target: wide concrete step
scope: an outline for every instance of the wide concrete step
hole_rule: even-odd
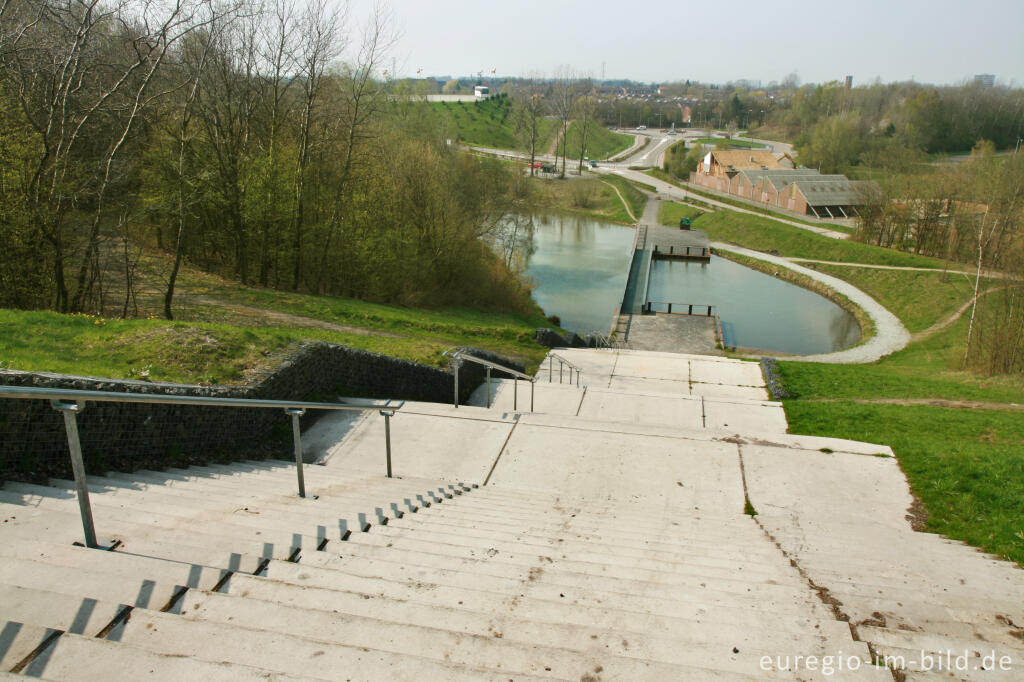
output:
[[[179,561],[167,560],[115,551],[108,551],[72,546],[39,544],[26,553],[22,547],[0,544],[0,556],[4,557],[2,578],[0,582],[38,589],[47,589],[46,585],[40,583],[26,584],[12,574],[6,564],[17,564],[21,569],[52,574],[54,585],[69,575],[68,570],[91,571],[124,577],[132,581],[137,589],[141,583],[169,584],[202,589],[212,589],[223,581],[230,571],[222,569]]]
[[[273,671],[258,668],[248,664],[206,660],[184,654],[168,654],[156,653],[117,642],[72,634],[63,634],[25,669],[26,676],[73,682],[108,682],[112,679],[129,680],[152,680],[156,682],[179,682],[183,680],[202,680],[206,682],[298,682],[318,679],[331,680],[337,678],[331,675],[316,678],[305,673]]]
[[[613,667],[607,673],[617,679],[678,679],[695,671],[679,667],[614,658],[583,657],[563,654],[553,649],[543,650],[531,661],[515,661],[529,664],[530,670],[506,670],[499,658],[497,670],[486,665],[444,662],[444,655],[457,660],[459,648],[455,646],[441,651],[427,649],[433,642],[394,641],[410,634],[411,627],[389,632],[378,631],[381,646],[394,642],[408,649],[422,649],[427,656],[392,652],[376,647],[347,645],[329,641],[330,632],[297,636],[251,627],[198,620],[189,620],[173,615],[146,611],[132,616],[131,621],[111,633],[127,644],[163,654],[185,654],[201,660],[247,663],[264,669],[285,672],[296,669],[315,676],[336,679],[341,675],[355,675],[362,679],[436,679],[457,680],[545,678],[576,679],[599,666],[604,662]],[[722,674],[721,679],[752,679],[746,676]],[[423,635],[427,629],[422,628],[416,634]]]
[[[259,541],[250,541],[233,536],[219,535],[192,530],[174,530],[161,527],[158,523],[135,523],[123,520],[120,515],[107,514],[97,518],[98,533],[105,537],[121,541],[122,546],[130,550],[138,540],[149,546],[155,543],[165,543],[196,546],[206,548],[222,548],[225,553],[230,552],[262,558],[288,559],[298,554],[298,547],[292,547],[290,537],[285,545]],[[4,526],[5,537],[31,542],[43,537],[66,544],[77,542],[81,543],[83,539],[80,516],[76,510],[44,510],[0,503],[0,513],[14,515],[14,522]]]
[[[211,467],[193,467],[187,470],[170,469],[164,472],[141,470],[126,475],[135,479],[171,487],[185,487],[213,491],[226,495],[233,495],[245,492],[283,496],[297,495],[297,479],[294,470],[288,471],[261,472],[235,471],[226,466],[218,469]],[[306,495],[350,499],[354,498],[363,499],[369,497],[380,502],[381,498],[401,496],[423,496],[427,501],[440,502],[458,493],[449,486],[435,485],[425,489],[397,482],[392,485],[383,485],[375,481],[396,480],[383,478],[367,481],[366,477],[350,477],[345,480],[319,480],[306,476]]]
[[[806,614],[799,616],[771,615],[772,628],[765,628],[765,615],[748,609],[733,609],[699,604],[664,615],[640,611],[610,608],[606,605],[588,606],[525,596],[513,599],[470,589],[452,599],[431,590],[405,591],[397,599],[382,591],[370,592],[346,589],[338,584],[320,587],[235,575],[226,584],[227,593],[310,609],[364,615],[397,622],[417,623],[504,637],[526,642],[551,628],[576,641],[604,641],[610,631],[630,641],[636,637],[640,649],[645,638],[694,639],[712,641],[720,634],[732,633],[731,638],[743,646],[766,642],[768,637],[781,644],[791,637],[804,637],[808,634],[849,638],[849,629],[833,629],[832,624]]]
[[[826,633],[848,635],[847,625],[832,621],[823,621],[803,615],[799,616],[791,616],[777,613],[772,615],[772,631],[764,632],[755,626],[750,630],[744,630],[744,636],[759,638],[766,636],[813,633],[818,634]],[[728,608],[723,607],[695,614],[694,618],[687,619],[681,614],[676,614],[679,619],[690,620],[692,626],[700,622],[702,633],[708,627],[718,624],[724,624],[730,627],[748,622],[754,623],[759,622],[752,618],[754,612],[745,608]],[[353,555],[348,555],[343,558],[323,552],[316,552],[302,558],[299,565],[308,565],[339,570],[346,570],[346,563]],[[423,563],[414,561],[403,564],[410,579],[421,579],[417,572]],[[354,603],[355,607],[368,609],[367,613],[377,615],[372,604],[368,605],[357,599]],[[479,566],[476,571],[493,566],[488,559],[476,562]],[[441,620],[448,624],[454,616],[448,615]],[[379,549],[371,547],[359,547],[359,551]],[[443,557],[438,556],[437,565],[442,566]],[[400,611],[400,618],[409,618],[408,614]],[[573,625],[574,631],[580,630],[581,625]],[[447,608],[432,605],[430,609]],[[353,607],[351,604],[344,610],[351,611]],[[488,615],[485,622],[493,623]]]
[[[534,534],[526,532],[514,533],[472,528],[466,528],[431,522],[425,515],[423,522],[412,524],[408,517],[385,526],[374,526],[370,532],[388,537],[429,536],[433,539],[448,544],[461,544],[518,545],[524,548],[529,546],[540,554],[583,552],[599,552],[614,553],[620,556],[640,557],[675,563],[686,563],[691,553],[700,553],[700,546],[692,550],[684,545],[627,545],[609,541],[602,541],[596,537],[585,540],[571,537],[567,532],[564,536]],[[757,562],[758,553],[755,545],[751,550],[752,559],[748,559],[740,550],[733,554],[738,561],[747,560]],[[723,557],[731,555],[728,549],[716,553],[715,556]],[[776,566],[779,562],[770,558],[770,554],[764,559]],[[767,544],[767,540],[762,540],[762,544]]]
[[[422,543],[414,549],[370,545],[351,541],[343,545],[328,545],[322,552],[308,552],[301,557],[301,562],[322,565],[333,562],[335,557],[359,557],[381,559],[413,565],[421,565],[441,568],[464,567],[484,567],[498,575],[535,567],[541,559],[534,553],[526,553],[490,548],[486,551],[471,550],[458,554],[441,550],[433,551],[431,543]],[[755,581],[776,580],[779,573],[728,561],[707,564],[696,559],[686,564],[669,564],[638,560],[632,563],[591,562],[560,559],[554,564],[559,570],[574,574],[591,575],[625,579],[639,577],[648,582],[660,582],[664,576],[676,573],[698,577],[711,577],[723,575]]]
[[[1012,617],[1003,611],[984,608],[951,608],[941,600],[921,601],[911,597],[898,600],[870,595],[842,594],[841,609],[848,614],[853,622],[867,621],[874,622],[884,617],[887,627],[915,631],[931,632],[940,635],[946,634],[952,637],[993,641],[1005,638],[1010,646],[1018,646],[1019,637],[1016,633],[1019,628],[1008,626],[1008,622],[1017,623]]]
[[[112,500],[129,508],[152,508],[146,505],[179,507],[186,511],[197,512],[201,510],[229,519],[241,517],[265,519],[278,527],[284,526],[290,529],[313,522],[336,525],[336,519],[345,519],[349,528],[360,528],[372,523],[386,523],[389,518],[396,518],[403,513],[400,508],[393,509],[379,502],[365,502],[354,501],[343,505],[320,499],[281,496],[278,500],[255,495],[244,499],[227,499],[198,492],[160,486],[144,490],[118,486],[92,486],[101,482],[90,476],[90,498],[101,501]],[[65,492],[74,492],[74,482],[53,479],[50,486]]]
[[[53,591],[72,596],[87,595],[91,598],[157,609],[166,607],[179,592],[184,583],[189,582],[187,573],[183,581],[179,575],[147,574],[141,576],[111,573],[103,569],[90,569],[57,565],[45,562],[5,557],[0,566],[0,583],[8,586],[45,591]],[[202,585],[202,581],[197,579],[196,583]],[[216,583],[206,585],[211,587]]]
[[[54,591],[29,588],[0,583],[0,619],[38,627],[47,628],[89,636],[95,636],[114,621],[124,608],[118,601],[101,600],[86,594],[69,595]],[[35,648],[23,653],[18,661],[10,662],[11,650],[2,655],[1,669],[8,670]],[[1,634],[0,641],[7,641]]]
[[[917,588],[909,589],[902,586],[872,585],[867,579],[860,583],[850,583],[836,581],[824,584],[833,595],[841,601],[848,595],[871,597],[899,602],[912,601],[940,603],[949,608],[964,609],[989,609],[1007,614],[1016,622],[1024,622],[1024,604],[1011,595],[1008,599],[1001,595],[987,595],[975,592],[966,594],[960,592],[958,586],[946,587],[938,586],[928,589]]]
[[[552,538],[584,540],[624,547],[634,547],[677,551],[681,548],[699,551],[705,548],[709,554],[720,553],[727,556],[736,556],[735,548],[723,550],[726,538],[717,532],[707,532],[703,529],[691,529],[671,535],[654,532],[643,526],[607,526],[578,527],[573,518],[567,518],[561,523],[536,523],[494,516],[479,515],[453,509],[433,509],[426,513],[393,520],[388,523],[395,528],[431,526],[440,529],[452,528],[454,533],[461,529],[518,535],[524,534],[539,538]],[[773,561],[781,565],[789,564],[752,522],[742,521],[732,525],[736,532],[731,537],[734,543],[743,547],[743,554],[752,560]]]
[[[827,568],[820,566],[806,566],[802,561],[800,566],[812,575],[821,577],[821,582],[828,585],[832,584],[863,587],[863,591],[872,591],[877,588],[901,590],[905,592],[923,594],[938,592],[954,592],[960,596],[971,597],[986,601],[997,595],[1000,601],[1012,601],[1016,603],[1024,603],[1024,588],[1016,586],[1007,576],[985,579],[989,576],[980,575],[980,571],[972,575],[963,570],[964,577],[960,577],[955,573],[951,575],[895,575],[891,572],[879,573],[858,572],[854,574],[843,569]],[[965,562],[964,568],[970,568],[969,562]]]
[[[952,650],[939,653],[923,652],[919,649],[908,649],[888,646],[883,644],[872,644],[876,652],[888,666],[902,673],[904,681],[929,682],[956,680],[967,682],[1020,682],[1021,678],[1019,666],[1007,661],[996,651],[981,642],[968,649]]]
[[[822,615],[828,613],[813,596],[802,597],[798,590],[778,589],[778,595],[756,596],[753,587],[750,593],[742,594],[699,587],[686,589],[681,588],[636,594],[553,585],[543,580],[517,582],[470,574],[431,574],[422,579],[412,576],[391,579],[381,576],[364,576],[328,569],[284,562],[271,562],[266,571],[267,578],[303,585],[342,588],[346,590],[385,595],[395,599],[408,598],[427,590],[450,603],[466,599],[465,593],[471,590],[493,602],[506,602],[511,599],[527,597],[555,601],[628,610],[649,611],[671,616],[673,608],[682,608],[696,604],[711,606],[742,607],[768,612]]]
[[[429,623],[402,622],[348,613],[341,614],[282,605],[260,600],[217,594],[189,594],[186,619],[220,623],[251,624],[293,636],[418,656],[454,664],[538,675],[549,673],[557,677],[566,677],[565,670],[586,672],[600,666],[607,675],[652,675],[651,663],[707,668],[758,675],[758,657],[753,649],[745,649],[746,655],[726,654],[726,642],[735,638],[735,631],[720,639],[692,637],[646,641],[643,650],[637,638],[607,631],[595,631],[596,638],[561,627],[532,626],[534,631],[526,640],[509,636],[509,628],[493,619],[483,631],[468,630],[436,617]],[[794,639],[782,645],[794,649],[817,643],[812,638]],[[681,673],[660,664],[666,675]],[[420,609],[428,616],[431,609]]]
[[[879,645],[936,654],[950,652],[976,652],[983,643],[977,639],[961,639],[941,636],[926,632],[918,632],[864,625],[857,628],[862,639]],[[1013,647],[1003,645],[994,647],[998,657],[1009,657],[1008,665],[1018,671],[1024,670],[1024,642],[1021,646]]]
[[[98,496],[91,504],[98,535],[103,535],[102,519],[110,515],[125,515],[137,523],[150,523],[177,530],[193,528],[248,540],[262,540],[275,544],[316,548],[323,545],[326,540],[342,537],[352,530],[346,519],[339,519],[330,525],[311,522],[301,527],[288,524],[276,524],[268,518],[255,518],[242,514],[236,514],[227,519],[221,514],[191,511],[180,506],[141,501],[128,505]],[[78,510],[76,498],[53,488],[32,485],[33,492],[0,491],[0,502],[28,504],[39,508],[69,511]],[[8,484],[6,488],[28,490],[27,484]],[[22,495],[31,495],[28,502]]]
[[[37,649],[58,634],[59,630],[25,621],[15,613],[3,608],[0,612],[0,668],[6,671],[21,667]]]
[[[528,545],[511,539],[504,542],[490,539],[462,538],[454,537],[449,533],[432,533],[420,532],[410,535],[389,535],[379,532],[379,527],[367,533],[351,535],[345,545],[328,545],[327,550],[345,552],[344,547],[357,544],[390,548],[394,547],[414,552],[422,550],[471,558],[492,553],[532,553],[535,558],[542,561],[571,561],[591,564],[615,566],[625,571],[643,567],[668,572],[680,571],[685,574],[693,572],[693,567],[700,564],[691,564],[684,558],[680,560],[666,560],[639,553],[632,555],[621,555],[614,552],[591,548],[584,545],[577,547],[559,547]],[[780,581],[789,573],[779,573],[776,579]],[[739,581],[743,578],[737,570],[734,574]]]
[[[408,478],[400,476],[388,478],[383,475],[373,477],[363,474],[356,477],[342,467],[323,465],[305,465],[304,470],[305,477],[309,482],[351,492],[403,490],[407,492],[436,492],[448,498],[473,489],[472,485],[466,483],[436,479]],[[213,464],[182,469],[171,468],[166,471],[170,474],[217,478],[246,476],[268,484],[272,481],[293,482],[297,479],[295,463],[244,461],[225,465]]]
[[[475,564],[461,568],[440,568],[417,564],[412,565],[386,560],[349,558],[318,567],[339,570],[369,577],[379,576],[397,580],[412,579],[455,585],[471,581],[483,589],[516,591],[522,583],[537,581],[552,586],[588,590],[596,594],[605,592],[639,595],[711,593],[736,594],[748,597],[780,599],[808,595],[808,589],[795,572],[778,574],[775,579],[764,582],[734,578],[724,571],[716,576],[694,576],[667,571],[658,581],[645,580],[639,574],[627,579],[568,572],[558,568],[557,562],[538,561],[534,567],[519,566],[505,571],[481,571]]]

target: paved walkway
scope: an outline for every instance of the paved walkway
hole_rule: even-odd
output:
[[[865,343],[845,350],[832,353],[800,356],[787,356],[787,360],[847,364],[870,363],[905,347],[911,340],[910,334],[899,319],[867,294],[845,281],[796,264],[791,259],[775,256],[733,245],[717,242],[712,244],[713,248],[776,264],[813,279],[844,295],[866,312],[875,324],[876,334]]]

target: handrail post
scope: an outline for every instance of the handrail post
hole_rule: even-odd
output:
[[[386,454],[386,461],[387,477],[392,478],[391,446],[390,425],[390,418],[394,415],[394,411],[385,411],[383,410],[379,412],[385,418],[385,432]]]
[[[553,356],[549,356],[549,383],[553,383],[553,375],[552,377],[553,369],[553,362],[554,358]]]
[[[305,414],[305,409],[299,408],[285,408],[285,413],[291,416],[292,424],[294,451],[297,471],[298,491],[299,497],[304,498],[306,497],[304,482],[303,457],[301,438],[300,417]]]
[[[84,402],[80,403],[51,400],[51,407],[62,413],[64,421],[73,472],[85,538],[85,547],[94,548],[101,547],[97,541],[91,507],[77,424],[77,414],[84,409]]]
[[[453,359],[454,379],[454,393],[453,406],[457,409],[459,405],[459,372],[462,364],[462,360],[458,358]]]
[[[560,384],[562,383],[563,373],[564,362],[560,359]]]
[[[517,396],[518,378],[513,376],[514,388],[513,411],[517,411]]]
[[[491,404],[491,370],[490,366],[486,366],[487,401],[486,404],[487,408],[490,408]]]
[[[534,391],[535,381],[531,381],[530,384],[531,389],[530,390],[531,394],[530,399],[530,411],[533,412],[534,410]]]

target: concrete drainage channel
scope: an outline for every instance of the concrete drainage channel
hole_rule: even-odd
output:
[[[400,519],[407,513],[414,513],[479,488],[478,484],[458,483],[432,489],[413,495],[418,505],[406,496],[402,501],[408,512],[401,511],[398,503],[388,503],[393,516],[387,516],[381,507],[374,508],[377,525],[387,525],[390,518]],[[8,671],[31,677],[41,677],[46,667],[50,653],[59,639],[66,634],[79,635],[74,625],[67,630],[48,629],[38,646]],[[122,634],[136,608],[149,609],[149,594],[156,585],[147,580],[142,587],[135,605],[123,605],[111,621],[93,637],[116,642],[122,640]],[[180,615],[185,613],[185,598],[190,590],[198,588],[203,566],[193,565],[186,586],[177,586],[169,600],[161,607],[156,608],[159,612]],[[221,569],[221,576],[209,591],[226,593],[231,579],[238,572],[238,562],[241,557],[233,554],[227,568]],[[244,574],[264,577],[273,558],[263,558],[253,572]],[[326,526],[318,526],[320,539],[315,551],[325,551],[330,541],[326,536]],[[283,561],[287,563],[301,563],[302,547],[297,545]],[[352,535],[346,520],[340,519],[340,542],[347,541]],[[367,533],[374,526],[367,521],[368,514],[358,514],[360,526],[357,532]],[[131,555],[126,551],[118,551],[124,544],[118,540],[107,547],[94,550]],[[84,599],[80,614],[83,623],[88,620],[93,600]],[[4,640],[18,633],[8,633],[6,627],[0,635],[0,646],[4,645]]]

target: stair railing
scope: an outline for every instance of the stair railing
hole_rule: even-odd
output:
[[[112,402],[219,407],[268,408],[283,410],[291,418],[292,424],[299,497],[306,497],[303,469],[301,435],[299,419],[308,408],[337,411],[378,411],[385,419],[386,468],[388,478],[392,477],[390,426],[390,418],[405,405],[402,401],[378,401],[350,398],[339,398],[339,403],[314,402],[170,395],[7,386],[0,386],[0,398],[49,400],[52,408],[63,415],[65,429],[85,537],[85,546],[92,548],[110,546],[97,540],[89,498],[88,488],[77,424],[77,415],[84,411],[88,402]]]
[[[530,382],[530,411],[534,412],[534,386],[536,378],[495,362],[474,356],[461,350],[444,351],[443,356],[451,358],[451,364],[454,376],[454,395],[453,404],[454,408],[459,408],[459,373],[463,362],[471,362],[486,367],[487,408],[491,408],[491,370],[495,369],[510,375],[513,377],[514,392],[513,397],[513,411],[517,411],[518,389],[518,381],[521,379]]]
[[[548,354],[549,364],[549,383],[553,383],[553,364],[555,360],[559,360],[559,384],[563,383],[563,370],[567,365],[570,371],[569,378],[569,384],[573,384],[573,377],[575,373],[575,383],[578,388],[580,385],[580,379],[582,372],[580,368],[561,356],[552,352]]]

